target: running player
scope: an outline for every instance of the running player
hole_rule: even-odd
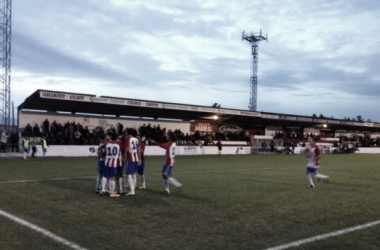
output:
[[[115,178],[117,174],[117,167],[122,166],[122,159],[120,145],[115,141],[117,138],[117,134],[113,133],[111,136],[112,141],[109,142],[105,144],[105,177],[102,178],[102,188],[101,195],[105,193],[105,190],[107,182],[107,177],[109,183],[110,197],[119,197],[119,194],[115,193],[115,187],[116,185]]]
[[[316,146],[319,150],[316,151],[316,164],[317,172],[315,176],[317,178],[318,182],[321,180],[325,182],[329,182],[329,176],[327,175],[322,174],[319,172],[320,168],[320,158],[322,154],[322,152],[319,146],[316,145]]]
[[[137,133],[134,129],[128,129],[128,134],[125,139],[125,146],[126,162],[125,164],[128,183],[130,190],[126,195],[131,195],[131,196],[135,195],[136,179],[138,159],[138,141],[136,137]]]
[[[145,172],[145,157],[144,153],[145,151],[145,142],[140,139],[142,138],[138,137],[137,138],[139,143],[138,152],[138,157],[139,157],[137,169],[138,173],[139,174],[141,178],[142,184],[139,188],[140,189],[146,189]]]
[[[317,170],[317,164],[318,160],[321,155],[321,153],[320,148],[316,145],[314,140],[311,138],[309,138],[309,145],[307,145],[306,149],[307,159],[306,174],[310,189],[315,187],[313,182],[312,177],[317,175],[318,171]]]
[[[164,191],[165,195],[170,193],[169,184],[170,183],[173,185],[177,188],[181,188],[182,184],[172,177],[171,178],[172,173],[172,169],[174,165],[175,161],[176,137],[177,136],[173,133],[168,133],[169,141],[165,143],[161,144],[154,141],[152,142],[156,145],[157,145],[166,150],[165,159],[164,166],[163,164],[162,174],[164,185]]]

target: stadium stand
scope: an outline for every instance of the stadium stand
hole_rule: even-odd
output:
[[[380,143],[380,123],[372,122],[358,122],[338,119],[260,112],[172,103],[103,96],[97,97],[95,95],[61,92],[46,90],[37,90],[24,101],[18,108],[18,133],[20,137],[27,136],[46,137],[50,145],[98,145],[101,135],[112,132],[121,135],[128,129],[134,129],[143,139],[164,142],[169,131],[173,132],[178,136],[178,145],[213,145],[219,138],[224,144],[233,145],[247,145],[253,148],[261,148],[261,151],[273,153],[274,149],[280,148],[282,152],[293,153],[295,147],[302,147],[310,136],[314,138],[320,145],[328,147],[345,147],[351,144],[355,147],[378,147]]]

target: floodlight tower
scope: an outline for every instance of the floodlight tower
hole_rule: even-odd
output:
[[[248,41],[251,45],[253,59],[252,60],[252,73],[250,81],[250,96],[248,109],[252,111],[256,111],[257,109],[257,83],[258,61],[258,43],[263,40],[268,40],[268,35],[263,35],[261,30],[260,29],[260,33],[255,33],[245,34],[244,30],[242,34],[242,38],[243,42],[244,40]]]
[[[1,67],[0,78],[0,99],[1,103],[0,110],[0,123],[3,122],[6,128],[11,124],[10,120],[11,114],[11,97],[10,82],[11,60],[11,12],[12,0],[0,0],[0,63]]]

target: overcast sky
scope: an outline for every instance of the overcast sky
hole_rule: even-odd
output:
[[[248,109],[249,100],[251,65],[251,49],[249,43],[241,41],[241,32],[259,32],[261,28],[268,36],[268,42],[260,42],[259,47],[257,111],[303,115],[322,114],[328,117],[340,118],[361,116],[366,120],[380,121],[380,2],[376,0],[232,0],[228,1],[216,0],[64,0],[15,0],[12,7],[12,99],[17,107],[27,97],[38,89],[43,89],[158,101],[173,102],[208,106],[216,102],[225,108]]]

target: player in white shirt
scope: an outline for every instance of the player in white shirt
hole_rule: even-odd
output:
[[[107,178],[109,183],[110,197],[119,197],[119,194],[115,193],[115,191],[116,181],[115,181],[117,174],[117,167],[118,167],[122,166],[122,162],[121,149],[119,144],[115,141],[117,138],[117,134],[112,134],[111,137],[112,141],[109,142],[105,144],[105,173],[103,178],[102,179],[102,186],[101,195],[105,193],[106,183],[107,185]]]
[[[315,141],[311,138],[309,138],[309,143],[306,148],[307,162],[306,170],[306,174],[310,189],[315,187],[313,181],[312,176],[316,177],[318,173],[318,165],[319,159],[321,155],[321,151],[319,147],[315,144]]]
[[[136,137],[136,131],[131,129],[127,133],[130,134],[125,137],[124,145],[125,147],[125,156],[126,162],[125,164],[126,172],[128,183],[130,190],[126,195],[135,195],[135,191],[137,180],[137,168],[139,159],[138,155],[138,151],[139,143],[137,138]]]

